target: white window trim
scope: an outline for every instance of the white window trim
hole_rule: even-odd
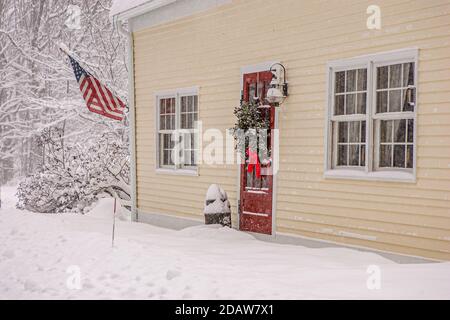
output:
[[[175,127],[179,128],[180,124],[180,115],[181,115],[179,102],[181,97],[186,96],[195,96],[199,97],[199,87],[191,87],[187,88],[183,88],[170,90],[160,91],[155,93],[155,163],[155,172],[158,174],[179,175],[184,176],[199,176],[199,170],[198,166],[189,168],[179,168],[176,166],[170,167],[164,166],[160,166],[160,152],[159,147],[160,143],[159,139],[160,117],[160,102],[159,104],[160,99],[171,98],[175,98],[176,108],[176,117],[175,121],[176,123]],[[200,102],[198,97],[198,115],[200,119]],[[182,129],[175,129],[180,130]]]
[[[329,179],[344,179],[405,182],[415,183],[417,175],[417,111],[419,106],[418,89],[418,71],[419,67],[418,62],[418,48],[410,48],[406,49],[368,55],[352,58],[332,61],[327,64],[327,77],[326,81],[327,87],[327,96],[325,132],[325,147],[324,178]],[[376,139],[372,121],[379,116],[375,116],[375,68],[380,65],[387,64],[405,63],[406,62],[415,62],[415,68],[416,103],[413,116],[414,122],[414,149],[413,170],[408,170],[391,168],[374,170],[374,156]],[[352,169],[350,167],[338,168],[332,168],[332,150],[333,146],[331,125],[334,115],[333,111],[334,107],[334,73],[340,71],[350,69],[357,69],[362,67],[367,69],[368,85],[367,96],[367,108],[365,118],[357,115],[355,117],[366,121],[366,141],[367,145],[366,150],[366,167]]]

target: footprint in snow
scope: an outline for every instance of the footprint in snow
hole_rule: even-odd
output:
[[[164,295],[168,293],[168,289],[165,287],[161,287],[159,290],[159,294],[162,295]]]
[[[169,280],[169,281],[174,279],[175,278],[180,276],[181,274],[182,273],[178,270],[170,269],[172,270],[168,270],[166,275],[166,279]]]
[[[4,258],[9,259],[13,259],[15,256],[15,252],[11,250],[6,250],[8,251],[4,251],[2,255]]]
[[[184,300],[192,300],[192,295],[189,293],[185,293],[182,297],[181,299]]]
[[[38,286],[37,283],[31,280],[26,280],[24,283],[24,289],[27,291],[31,291],[33,292],[38,290]]]

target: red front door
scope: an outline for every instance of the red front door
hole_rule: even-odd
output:
[[[240,190],[240,217],[239,215],[240,230],[272,235],[272,214],[273,192],[273,178],[271,160],[271,156],[272,152],[269,151],[268,159],[258,159],[260,162],[260,175],[257,174],[256,166],[252,164],[248,155],[245,160],[245,163],[241,165]],[[272,79],[272,73],[268,71],[258,73],[244,74],[244,80],[243,97],[245,101],[250,101],[257,97],[264,103],[269,85]],[[269,150],[273,150],[273,138],[271,132],[274,127],[275,111],[274,107],[261,108],[264,115],[270,122],[270,129],[267,135],[267,145]]]

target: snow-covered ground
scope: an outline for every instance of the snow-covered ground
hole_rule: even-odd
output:
[[[55,215],[32,214],[14,209],[13,188],[2,188],[4,201],[0,216],[0,299],[317,299],[356,298],[360,299],[423,298],[450,299],[450,263],[407,265],[397,264],[376,254],[347,249],[313,249],[296,246],[268,243],[255,240],[252,236],[233,230],[211,226],[189,228],[179,232],[141,224],[119,221],[116,227],[116,246],[111,248],[112,200],[104,200],[87,216],[67,214]],[[380,290],[375,289],[377,282],[377,271],[380,271]]]

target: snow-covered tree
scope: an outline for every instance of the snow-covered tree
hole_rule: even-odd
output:
[[[52,180],[44,178],[60,171],[52,161],[58,162],[60,155],[54,155],[52,149],[57,147],[44,138],[49,136],[53,142],[61,143],[61,150],[67,158],[64,163],[66,179],[71,166],[67,161],[73,155],[90,152],[94,154],[82,156],[95,158],[100,155],[114,158],[112,151],[115,147],[120,147],[118,158],[124,159],[128,148],[128,130],[127,121],[123,122],[114,121],[89,112],[82,97],[66,55],[59,50],[59,44],[63,43],[75,54],[83,66],[109,87],[113,92],[126,101],[127,76],[125,51],[126,41],[118,32],[109,17],[110,0],[40,0],[0,0],[0,185],[13,177],[28,177],[27,182],[21,184],[22,190],[27,190],[26,184],[37,186],[41,183],[51,186]],[[79,7],[81,14],[79,28],[70,24],[71,6]],[[63,205],[56,211],[69,209],[72,205]],[[110,173],[106,171],[103,181],[108,181]],[[100,140],[104,147],[109,150],[99,148]],[[22,205],[29,200],[21,198]],[[55,134],[62,136],[55,140]],[[30,208],[31,202],[27,202],[26,206]],[[77,169],[82,164],[76,164]]]

